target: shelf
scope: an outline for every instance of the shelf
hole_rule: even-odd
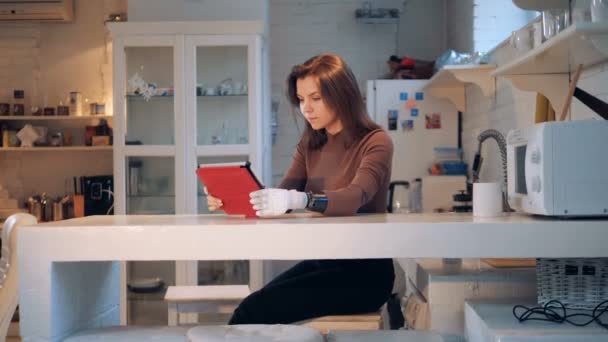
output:
[[[518,7],[525,10],[540,11],[552,9],[569,9],[569,0],[553,0],[549,1],[545,0],[513,0],[513,3]]]
[[[138,195],[127,195],[127,198],[132,199],[160,199],[175,198],[175,195],[165,194],[142,194]]]
[[[447,65],[440,69],[426,84],[423,89],[431,93],[434,97],[441,98],[447,98],[454,104],[459,111],[463,112],[466,110],[465,89],[466,84],[473,83],[479,86],[485,96],[491,96],[495,91],[495,79],[491,76],[491,72],[496,69],[496,65],[492,64],[483,64],[481,65]]]
[[[196,97],[197,99],[216,98],[244,98],[248,97],[248,94],[236,94],[232,95],[197,95]],[[165,96],[153,96],[147,101],[154,100],[165,100],[172,99],[175,97],[172,95],[169,95]],[[137,100],[146,101],[146,100],[143,96],[139,95],[126,95],[126,98],[130,100]]]
[[[68,146],[58,147],[42,146],[37,147],[0,147],[0,151],[5,152],[59,152],[82,151],[112,151],[113,146]]]
[[[120,152],[126,156],[131,157],[174,157],[176,153],[176,149],[174,145],[126,145],[125,147],[119,148]]]
[[[608,23],[576,23],[566,29],[537,47],[492,72],[492,76],[570,73],[580,64],[587,67],[600,63],[608,59]]]
[[[69,121],[101,119],[111,119],[114,117],[111,115],[95,115],[73,116],[56,116],[58,115],[50,116],[34,116],[30,115],[28,116],[0,116],[0,121],[37,121],[35,120],[42,121]]]
[[[233,144],[231,145],[227,144],[223,145],[219,144],[217,145],[200,145],[196,147],[196,152],[197,156],[206,156],[204,157],[213,156],[239,156],[248,155],[250,152],[250,144]]]
[[[538,47],[526,53],[507,64],[496,69],[491,75],[504,77],[510,80],[515,87],[521,90],[539,92],[548,98],[556,112],[561,112],[564,106],[569,84],[570,72],[574,71],[580,63],[586,68],[608,60],[608,23],[576,23],[545,42]]]

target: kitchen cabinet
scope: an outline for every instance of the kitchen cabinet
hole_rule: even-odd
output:
[[[264,179],[269,179],[269,175],[263,173],[263,152],[269,141],[269,132],[263,123],[267,121],[263,98],[263,44],[264,25],[260,22],[146,22],[108,23],[113,41],[113,82],[115,123],[114,132],[114,169],[116,193],[115,202],[117,214],[161,215],[166,214],[208,214],[204,187],[195,175],[196,166],[203,163],[250,161],[254,172]],[[165,285],[225,284],[252,283],[261,278],[261,263],[254,267],[249,261],[163,262],[129,262],[123,275],[128,283],[138,279],[162,280]],[[166,306],[155,303],[147,313],[156,317],[139,320],[137,316],[123,312],[123,317],[129,317],[129,323],[143,323],[166,324]],[[125,297],[142,302],[141,297],[127,292]],[[148,296],[150,303],[162,301],[162,296]],[[181,246],[158,246],[175,249]]]

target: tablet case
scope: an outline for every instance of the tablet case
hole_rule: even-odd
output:
[[[222,210],[227,214],[232,215],[244,215],[247,217],[255,217],[255,211],[250,203],[250,199],[249,194],[253,191],[264,188],[251,169],[249,161],[244,163],[206,164],[199,167],[196,172],[200,180],[207,188],[208,193],[222,200],[223,202]]]

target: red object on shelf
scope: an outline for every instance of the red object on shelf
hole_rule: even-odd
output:
[[[201,165],[196,172],[201,182],[206,186],[208,193],[217,198],[221,199],[223,203],[222,210],[229,215],[243,215],[247,217],[255,217],[256,215],[250,203],[249,193],[264,188],[250,168],[250,162],[233,164],[234,163]]]

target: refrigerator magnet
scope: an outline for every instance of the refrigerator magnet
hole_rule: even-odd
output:
[[[426,114],[425,116],[426,128],[429,129],[440,129],[441,127],[441,114],[439,113],[433,113],[431,114]]]
[[[392,131],[397,130],[398,111],[396,110],[389,110],[388,113],[388,129],[389,131],[394,130]]]
[[[412,131],[414,127],[414,120],[403,120],[402,119],[401,124],[402,131],[406,132],[407,131]]]
[[[411,109],[411,116],[413,117],[417,117],[419,114],[419,110],[418,108],[415,108]]]
[[[401,92],[400,95],[400,99],[401,101],[405,101],[408,100],[408,93],[406,92]]]
[[[415,95],[415,99],[420,101],[424,100],[424,93],[422,92],[416,92]]]
[[[417,107],[417,103],[416,100],[412,99],[408,99],[405,103],[405,108],[406,110],[410,110]]]

